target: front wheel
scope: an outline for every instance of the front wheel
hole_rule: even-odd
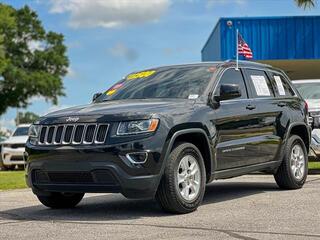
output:
[[[169,156],[166,163],[165,170],[156,195],[158,202],[165,211],[175,213],[188,213],[196,210],[201,203],[205,192],[206,174],[204,162],[201,154],[197,147],[190,143],[181,143],[176,146]]]
[[[82,199],[84,195],[84,193],[64,193],[54,192],[47,195],[37,195],[37,197],[42,204],[50,208],[58,209],[63,208],[72,208],[76,206]]]
[[[296,189],[301,188],[304,184],[306,180],[308,171],[308,157],[306,147],[303,141],[300,137],[296,135],[292,135],[288,140],[285,150],[284,157],[282,163],[277,171],[274,176],[277,183],[280,188],[285,189]]]

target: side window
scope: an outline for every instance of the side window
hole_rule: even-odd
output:
[[[246,87],[244,81],[243,74],[242,76],[241,70],[229,69],[227,69],[223,74],[221,77],[217,87],[216,88],[215,96],[220,94],[220,86],[223,84],[238,84],[241,91],[241,96],[236,99],[244,99],[248,98]]]
[[[249,79],[248,80],[250,83],[252,91],[252,97],[255,98],[259,98],[274,97],[272,86],[268,77],[265,72],[261,70],[257,70],[247,69],[246,71]]]
[[[270,72],[271,78],[273,82],[274,88],[277,96],[283,97],[287,97],[294,96],[295,94],[291,87],[287,81],[283,76],[282,74],[274,73],[275,72]]]

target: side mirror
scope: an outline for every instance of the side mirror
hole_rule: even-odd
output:
[[[214,97],[216,101],[220,101],[234,99],[240,97],[241,97],[241,93],[239,85],[235,84],[222,84],[220,87],[220,95]]]
[[[92,98],[92,102],[93,102],[99,97],[103,94],[101,93],[95,93]]]

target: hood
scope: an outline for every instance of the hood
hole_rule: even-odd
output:
[[[320,111],[320,99],[306,99],[306,101],[308,104],[309,112],[316,111]]]
[[[12,136],[3,142],[1,143],[6,144],[25,144],[27,142],[28,136]]]
[[[79,106],[57,111],[48,114],[40,119],[40,124],[87,122],[98,122],[140,119],[145,119],[158,114],[179,114],[188,111],[194,104],[195,100],[183,99],[129,99],[125,100],[109,101]]]

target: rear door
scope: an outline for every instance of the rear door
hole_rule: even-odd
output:
[[[256,159],[258,145],[252,144],[255,140],[258,129],[257,128],[257,122],[255,121],[256,111],[251,99],[248,98],[248,93],[246,85],[244,81],[242,69],[236,70],[233,68],[228,68],[223,72],[213,93],[215,96],[219,95],[220,86],[223,84],[235,84],[239,85],[241,92],[241,97],[235,99],[223,101],[220,102],[220,106],[214,109],[216,117],[214,121],[217,131],[216,155],[217,165],[217,170],[221,170],[228,169],[250,165],[255,163]]]
[[[255,146],[251,150],[256,151],[252,154],[255,155],[254,163],[256,164],[274,161],[277,155],[281,141],[278,133],[283,109],[277,105],[278,103],[272,83],[266,71],[247,68],[245,70],[246,82],[248,86],[248,90],[249,96],[252,100],[252,104],[255,108],[255,115],[253,120],[256,124],[252,130],[255,136],[251,144]]]
[[[300,101],[297,97],[293,97],[296,95],[294,91],[291,87],[288,81],[289,81],[282,73],[274,71],[268,71],[269,77],[273,86],[276,98],[276,105],[274,105],[278,108],[279,116],[278,114],[277,129],[278,130],[277,135],[282,138],[283,138],[286,129],[290,123],[290,119],[294,118],[295,115],[300,114]],[[301,116],[297,116],[298,119]]]

